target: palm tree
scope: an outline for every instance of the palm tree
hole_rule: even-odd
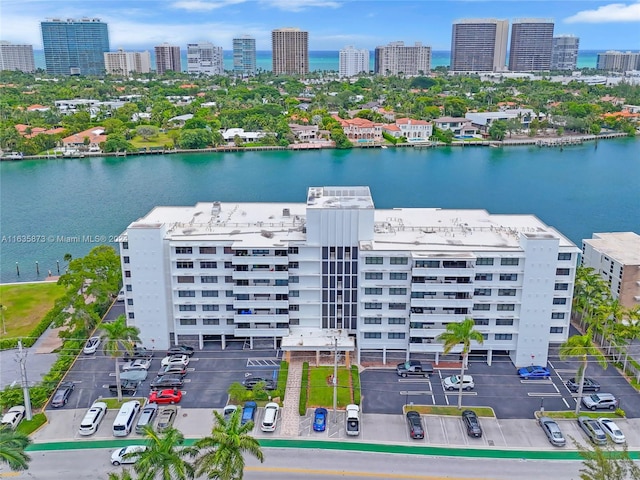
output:
[[[576,401],[575,413],[578,414],[580,410],[580,406],[583,394],[583,387],[585,375],[588,364],[588,356],[590,355],[595,358],[597,362],[601,365],[603,369],[607,369],[607,362],[604,356],[593,343],[592,338],[591,326],[584,335],[574,335],[561,345],[559,349],[559,357],[563,360],[569,357],[577,357],[581,359],[582,363],[577,373],[577,377],[579,384]]]
[[[467,317],[463,322],[454,322],[446,324],[446,331],[439,335],[437,339],[443,342],[443,353],[447,354],[455,347],[462,344],[462,363],[460,377],[458,399],[458,408],[462,409],[462,396],[464,373],[468,363],[468,354],[470,350],[471,341],[475,341],[480,344],[483,344],[483,335],[479,331],[475,330],[475,321],[471,318]]]
[[[102,331],[101,338],[103,341],[103,352],[115,359],[115,364],[116,382],[118,394],[118,400],[121,401],[122,397],[119,366],[118,359],[124,351],[132,353],[134,344],[140,342],[139,336],[140,330],[136,327],[128,326],[124,315],[120,315],[116,320],[110,323],[103,323],[101,327]]]
[[[25,452],[26,447],[32,443],[31,439],[27,435],[13,430],[7,427],[0,427],[0,462],[8,464],[10,469],[15,471],[27,469],[30,458]]]
[[[194,455],[199,455],[194,464],[198,476],[205,476],[210,479],[229,480],[242,480],[245,463],[243,453],[250,453],[262,462],[264,461],[264,456],[258,441],[249,434],[255,425],[250,421],[241,426],[241,409],[237,409],[227,422],[217,410],[213,412],[216,420],[211,436],[200,439],[195,444]]]
[[[132,476],[130,471],[127,469],[123,469],[122,472],[118,473],[114,472],[109,473],[108,478],[108,480],[134,480],[133,476]]]
[[[154,431],[151,426],[146,426],[144,432],[147,449],[141,454],[135,464],[134,469],[138,474],[138,480],[153,480],[157,478],[164,480],[185,480],[194,478],[194,467],[184,459],[192,454],[194,448],[183,448],[184,436],[178,429],[171,428],[160,434]]]

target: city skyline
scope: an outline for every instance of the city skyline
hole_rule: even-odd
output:
[[[371,50],[394,41],[403,41],[409,44],[419,41],[435,50],[449,50],[451,46],[451,26],[457,20],[468,18],[494,18],[512,21],[524,18],[552,18],[555,23],[555,35],[570,34],[580,37],[580,48],[587,50],[638,49],[636,25],[640,20],[640,1],[622,2],[596,0],[580,2],[553,2],[545,0],[519,1],[450,0],[438,3],[437,9],[432,2],[408,1],[392,2],[342,0],[177,0],[164,2],[135,0],[125,2],[120,0],[88,6],[79,2],[51,2],[40,0],[8,0],[4,1],[1,20],[2,40],[33,45],[36,50],[43,49],[39,23],[48,18],[99,18],[108,25],[112,49],[148,49],[165,42],[185,48],[187,44],[207,41],[226,50],[232,50],[232,38],[247,34],[255,38],[257,51],[271,50],[271,31],[278,28],[295,27],[309,32],[309,50],[339,50],[348,45]]]

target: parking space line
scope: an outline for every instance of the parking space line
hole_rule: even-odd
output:
[[[562,398],[562,399],[565,404],[567,408],[571,408],[565,398]]]
[[[527,380],[521,379],[520,382],[522,384],[553,384],[553,383],[550,378],[545,379]]]
[[[430,383],[429,379],[425,378],[399,378],[398,381],[400,383],[419,383],[430,384]]]
[[[399,391],[400,395],[404,395],[405,396],[410,395],[408,396],[419,395],[432,395],[432,392],[430,391]]]
[[[441,428],[444,434],[445,440],[446,440],[446,444],[449,445],[449,441],[447,433],[447,429],[446,429],[444,424],[444,420],[441,416],[439,419],[441,424]]]
[[[526,394],[531,397],[562,397],[562,393],[553,393],[535,392],[530,392]]]
[[[464,391],[463,390],[462,395],[473,396],[477,396],[478,394],[477,392],[473,391]],[[457,395],[460,393],[457,391],[444,391],[445,396],[450,395]]]

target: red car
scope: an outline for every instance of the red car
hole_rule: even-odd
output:
[[[182,397],[182,391],[177,389],[167,389],[163,390],[152,391],[149,397],[149,403],[166,404],[170,404],[179,403]]]

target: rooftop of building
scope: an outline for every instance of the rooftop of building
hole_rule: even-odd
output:
[[[640,265],[640,236],[634,232],[608,232],[604,233],[594,233],[592,239],[585,239],[583,242],[590,245],[595,249],[612,258],[623,265]]]

